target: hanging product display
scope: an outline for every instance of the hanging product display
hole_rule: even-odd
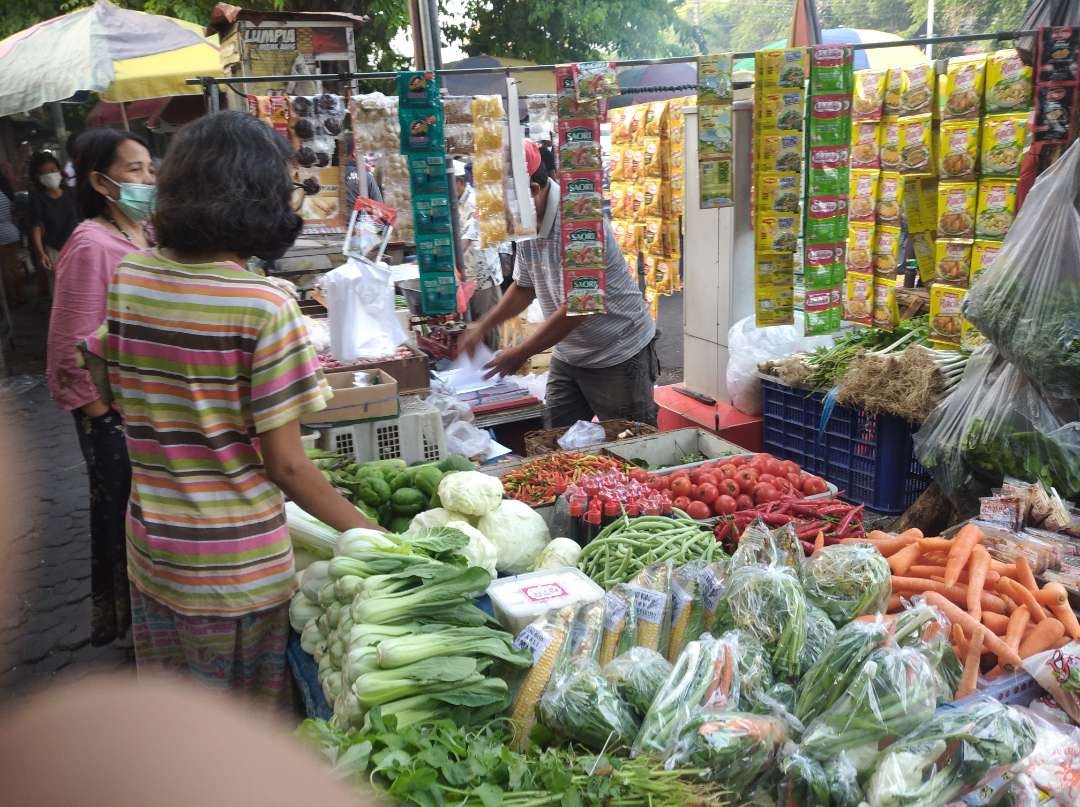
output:
[[[697,64],[698,76],[698,158],[699,204],[702,209],[733,206],[733,198],[732,53],[698,56]],[[774,164],[781,161],[777,153]]]
[[[606,312],[605,250],[607,246],[603,214],[603,159],[599,126],[605,118],[607,98],[619,93],[614,63],[595,62],[559,66],[555,70],[559,113],[557,149],[560,187],[562,197],[561,240],[564,294],[571,317]]]
[[[779,164],[788,170],[777,171],[780,145],[793,152],[804,153],[803,128],[808,57],[805,49],[759,51],[755,55],[754,149],[755,227],[755,324],[759,327],[794,323],[794,254],[798,248],[802,222],[801,207],[802,185],[799,165],[792,159]],[[835,162],[842,150],[846,169],[848,143],[846,139],[842,149],[828,147],[811,155],[811,171],[815,155],[822,165]]]
[[[439,96],[439,81],[433,71],[398,73],[397,82],[401,151],[407,160],[411,185],[417,256],[420,272],[421,310],[428,315],[452,314],[457,311],[457,290],[452,211],[449,203],[443,111]]]
[[[363,168],[369,165],[382,193],[384,203],[397,210],[397,219],[394,225],[394,238],[411,244],[415,238],[408,157],[401,153],[401,140],[397,98],[376,92],[351,97],[350,104],[356,165]],[[363,196],[366,183],[361,183],[360,190]]]
[[[496,247],[507,240],[506,218],[507,214],[504,187],[505,174],[506,122],[501,96],[495,95],[480,95],[473,98],[471,102],[474,153],[473,172],[480,248]]]
[[[1034,133],[1035,141],[1041,145],[1051,144],[1066,145],[1076,138],[1078,93],[1080,89],[1080,70],[1077,65],[1080,58],[1080,27],[1049,27],[1040,29],[1034,75],[1035,81],[1035,106]]]
[[[839,329],[842,318],[850,185],[850,153],[852,137],[853,50],[850,45],[821,45],[810,49],[809,151],[810,159],[807,186],[807,203],[804,233],[805,332],[808,336],[829,333]]]

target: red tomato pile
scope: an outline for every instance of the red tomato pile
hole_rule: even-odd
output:
[[[787,460],[778,460],[766,452],[749,457],[740,456],[717,459],[688,470],[679,470],[667,475],[652,474],[641,468],[630,470],[631,477],[658,491],[666,491],[674,507],[697,519],[729,515],[790,497],[800,498],[828,492],[828,485],[822,478],[803,472],[797,463]]]

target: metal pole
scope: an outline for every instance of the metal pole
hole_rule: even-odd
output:
[[[927,12],[926,35],[927,39],[933,37],[934,32],[935,0],[927,0]],[[927,59],[932,60],[933,43],[928,41],[925,52]]]
[[[410,22],[410,28],[413,51],[413,65],[415,70],[423,70],[427,66],[424,60],[423,41],[423,35],[420,18],[419,0],[408,0],[408,6]]]
[[[440,70],[443,68],[443,64],[441,52],[441,34],[437,0],[427,0],[428,8],[428,26],[427,35],[432,56],[431,69]]]

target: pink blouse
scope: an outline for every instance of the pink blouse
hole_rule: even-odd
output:
[[[66,410],[74,410],[100,398],[99,393],[88,371],[79,366],[78,345],[98,329],[105,317],[108,288],[116,267],[126,255],[139,250],[115,231],[92,220],[85,220],[75,229],[63,248],[55,268],[55,288],[48,333],[46,375],[51,396],[56,404]]]

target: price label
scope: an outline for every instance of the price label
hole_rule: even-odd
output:
[[[699,580],[702,591],[704,606],[707,611],[713,612],[717,609],[719,601],[723,591],[723,587],[712,568],[706,568],[702,573]]]
[[[634,606],[637,619],[657,624],[661,622],[668,602],[668,596],[662,592],[641,588],[634,588]]]
[[[533,665],[537,663],[549,646],[553,637],[533,625],[529,625],[518,634],[513,643],[516,649],[526,648],[533,654]]]
[[[603,601],[604,605],[604,629],[607,631],[613,631],[618,629],[625,617],[628,605],[626,599],[612,592],[608,592],[605,596]]]

